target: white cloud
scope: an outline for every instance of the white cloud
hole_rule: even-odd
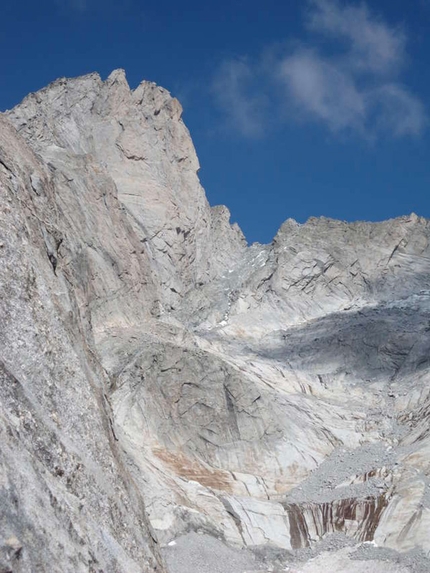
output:
[[[288,90],[289,99],[302,111],[308,112],[311,116],[325,123],[334,131],[338,131],[351,127],[361,130],[365,121],[366,111],[366,104],[362,94],[357,88],[352,78],[330,62],[309,51],[301,51],[283,60],[279,65],[279,77],[283,82]]]
[[[331,40],[329,54],[311,45],[301,47],[277,57],[269,66],[234,61],[223,63],[215,80],[217,101],[228,115],[230,122],[242,135],[253,135],[264,131],[266,122],[263,106],[270,97],[271,112],[282,118],[298,118],[302,120],[315,121],[326,126],[332,133],[353,132],[367,138],[374,138],[382,134],[398,137],[419,135],[426,126],[427,120],[423,103],[399,82],[400,73],[406,61],[405,49],[406,37],[402,30],[389,26],[371,14],[366,4],[356,5],[341,4],[338,0],[308,0],[309,10],[306,19],[306,27],[310,32]],[[282,90],[282,103],[279,108],[271,94],[273,84]],[[294,113],[284,113],[292,109]]]
[[[245,60],[232,60],[222,64],[214,78],[212,85],[212,92],[219,106],[226,116],[229,124],[242,135],[252,137],[258,137],[264,132],[264,117],[265,98],[254,85],[257,73]]]
[[[427,120],[424,107],[421,101],[407,91],[403,86],[396,84],[385,84],[368,93],[369,108],[373,111],[373,119],[378,130],[391,132],[396,136],[400,137],[406,135],[419,135],[423,129]]]
[[[403,63],[406,37],[399,28],[392,28],[371,15],[365,3],[359,6],[351,5],[342,5],[336,0],[310,0],[312,9],[309,15],[307,25],[311,30],[348,42],[348,63],[353,66],[378,73],[389,73],[397,68]]]

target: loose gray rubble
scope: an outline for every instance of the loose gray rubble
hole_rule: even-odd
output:
[[[430,571],[430,222],[414,214],[380,223],[348,223],[313,217],[302,225],[288,218],[269,245],[248,244],[225,206],[210,207],[198,179],[199,163],[178,102],[164,89],[146,80],[131,91],[122,70],[116,70],[104,81],[96,74],[56,81],[0,116],[0,572],[90,572],[250,573],[256,571],[302,573],[408,573]]]

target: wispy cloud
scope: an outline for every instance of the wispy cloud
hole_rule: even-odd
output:
[[[421,133],[427,122],[426,113],[423,105],[419,99],[410,93],[402,86],[394,83],[390,84],[386,83],[378,88],[369,91],[367,95],[369,99],[369,107],[373,115],[373,120],[378,130],[391,131],[395,136],[418,135]]]
[[[336,63],[326,60],[309,50],[302,50],[282,60],[279,64],[278,76],[286,90],[289,105],[294,104],[296,108],[295,115],[298,111],[304,113],[311,118],[319,119],[327,125],[332,131],[338,131],[347,128],[353,128],[361,131],[366,117],[366,103],[362,93],[358,89],[350,75],[343,72]]]
[[[371,13],[365,4],[357,5],[343,4],[336,0],[308,0],[308,12],[305,17],[304,25],[313,41],[277,56],[270,66],[262,66],[261,62],[248,63],[241,68],[238,62],[225,62],[216,75],[216,90],[217,102],[228,114],[231,123],[244,135],[252,135],[257,126],[260,131],[264,130],[264,114],[262,106],[273,91],[269,87],[276,85],[282,92],[281,105],[272,98],[270,104],[273,111],[281,118],[295,119],[318,122],[334,133],[352,132],[371,139],[386,133],[394,137],[415,136],[422,132],[427,122],[425,110],[420,100],[401,83],[400,76],[406,62],[406,35],[402,29],[390,26]],[[330,50],[321,49],[321,39],[330,40]],[[248,125],[255,127],[248,130],[243,127]]]
[[[81,13],[85,13],[88,9],[90,4],[90,0],[55,0],[56,4],[61,8]]]
[[[227,123],[242,135],[252,137],[258,137],[262,135],[265,123],[264,118],[267,98],[256,85],[259,73],[256,66],[252,66],[244,60],[231,60],[223,63],[215,75],[212,84],[211,89],[216,101],[223,111],[227,119]]]
[[[349,64],[355,68],[385,74],[397,69],[403,63],[406,38],[401,28],[391,28],[382,21],[371,15],[365,3],[359,6],[343,5],[337,0],[310,0],[311,11],[306,22],[308,29],[327,35],[339,40],[344,40],[347,44],[346,56]]]

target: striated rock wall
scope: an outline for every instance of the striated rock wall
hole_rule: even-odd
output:
[[[95,287],[89,276],[91,270],[84,265],[86,260],[69,262],[70,252],[83,253],[86,235],[75,235],[74,245],[66,239],[72,235],[68,217],[57,203],[56,188],[49,171],[5,118],[0,117],[0,243],[0,314],[1,318],[0,341],[1,354],[0,369],[0,433],[1,439],[0,462],[0,560],[2,571],[163,571],[146,516],[142,493],[136,489],[113,429],[113,417],[108,395],[108,379],[89,343],[90,325],[86,315],[89,300],[85,298]],[[78,271],[83,281],[75,291],[70,281],[78,278]],[[64,256],[64,271],[57,261]],[[80,223],[78,210],[76,225]]]
[[[383,223],[346,223],[323,218],[300,224],[287,219],[270,245],[248,245],[237,225],[231,225],[227,207],[209,207],[197,176],[199,164],[177,101],[165,90],[147,81],[131,91],[122,71],[117,69],[104,82],[97,74],[56,81],[0,117],[0,320],[1,359],[0,410],[0,524],[1,566],[6,571],[165,571],[159,547],[190,531],[209,534],[237,547],[272,547],[291,551],[313,546],[333,533],[357,543],[369,542],[398,551],[430,551],[428,532],[430,509],[429,481],[430,223],[416,214]]]

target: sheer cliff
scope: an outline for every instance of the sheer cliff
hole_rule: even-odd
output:
[[[0,449],[0,571],[105,571],[236,572],[289,566],[293,571],[359,571],[364,558],[375,571],[384,571],[381,559],[390,560],[388,571],[426,571],[430,549],[430,429],[430,222],[415,215],[378,223],[347,223],[319,217],[300,224],[287,219],[270,245],[248,244],[225,206],[210,207],[198,179],[198,160],[177,100],[165,90],[146,80],[131,91],[122,70],[115,71],[104,81],[96,74],[57,81],[0,116],[0,314],[1,320]],[[208,559],[196,566],[191,559],[197,543]],[[220,570],[217,558],[224,550],[233,552]],[[320,552],[318,570],[306,560]]]

